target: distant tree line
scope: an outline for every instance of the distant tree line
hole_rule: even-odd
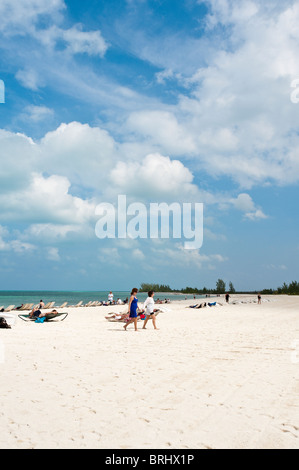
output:
[[[194,294],[200,295],[211,294],[223,294],[227,292],[232,294],[237,292],[234,287],[232,282],[229,282],[228,289],[223,279],[218,279],[216,283],[216,288],[214,289],[204,287],[200,289],[195,287],[188,286],[181,289],[172,289],[169,285],[149,283],[142,283],[140,288],[140,292],[147,292],[151,290],[155,292],[166,292],[173,293]],[[264,295],[279,294],[295,295],[299,295],[299,282],[293,281],[288,285],[285,283],[280,287],[276,289],[265,289],[258,291],[238,291],[238,293],[255,293],[259,292]]]
[[[194,287],[187,286],[181,289],[172,289],[169,285],[149,283],[142,283],[140,288],[140,292],[147,292],[151,290],[155,292],[162,292],[177,293],[179,292],[185,294],[193,294],[204,295],[208,293],[211,294],[223,294],[227,292],[226,287],[226,283],[222,279],[218,279],[216,283],[216,289],[211,289],[204,287],[201,289]],[[234,293],[236,292],[232,282],[230,282],[228,292],[230,293]]]
[[[274,294],[278,295],[282,294],[289,295],[299,295],[299,282],[295,281],[292,281],[289,285],[285,283],[280,287],[276,289],[264,289],[260,291],[263,294],[269,295]]]

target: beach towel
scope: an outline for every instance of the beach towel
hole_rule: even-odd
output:
[[[44,323],[46,319],[46,317],[41,317],[43,318],[37,318],[35,321],[35,323]]]

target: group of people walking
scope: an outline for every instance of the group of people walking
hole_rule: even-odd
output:
[[[134,328],[136,332],[138,330],[137,326],[138,316],[138,300],[137,296],[138,290],[137,288],[133,288],[131,294],[128,307],[129,318],[127,322],[124,326],[125,331],[129,325],[134,323]],[[145,317],[144,323],[142,329],[145,329],[147,324],[149,320],[152,320],[154,329],[158,329],[156,323],[156,319],[154,305],[155,307],[154,298],[154,292],[149,290],[148,296],[144,304],[145,313],[146,319]]]

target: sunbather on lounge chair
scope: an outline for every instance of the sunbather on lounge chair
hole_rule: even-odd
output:
[[[34,317],[38,318],[41,313],[41,311],[36,307],[35,306],[29,314],[29,318],[33,318]]]
[[[41,318],[46,317],[46,316],[51,314],[52,315],[56,315],[58,314],[57,310],[54,310],[50,312],[43,312],[43,313],[37,308],[33,308],[29,315],[29,318],[34,318],[32,317]]]
[[[52,315],[57,315],[58,313],[58,311],[54,309],[55,310],[53,310],[50,312],[45,312],[40,314],[39,317],[40,318],[47,317],[49,315],[54,316]]]

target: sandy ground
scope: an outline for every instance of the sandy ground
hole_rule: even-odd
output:
[[[162,313],[157,318],[159,331],[154,331],[150,321],[146,330],[135,332],[131,325],[125,333],[122,323],[111,323],[104,319],[109,311],[124,311],[124,306],[68,309],[69,315],[65,322],[43,324],[27,323],[19,319],[12,330],[0,330],[1,364],[0,448],[40,448],[175,449],[227,448],[299,448],[299,297],[266,297],[260,306],[251,301],[256,297],[234,296],[233,300],[250,302],[226,305],[223,299],[209,299],[221,301],[223,306],[196,310],[185,307],[194,302],[186,301],[169,304],[170,312]]]

